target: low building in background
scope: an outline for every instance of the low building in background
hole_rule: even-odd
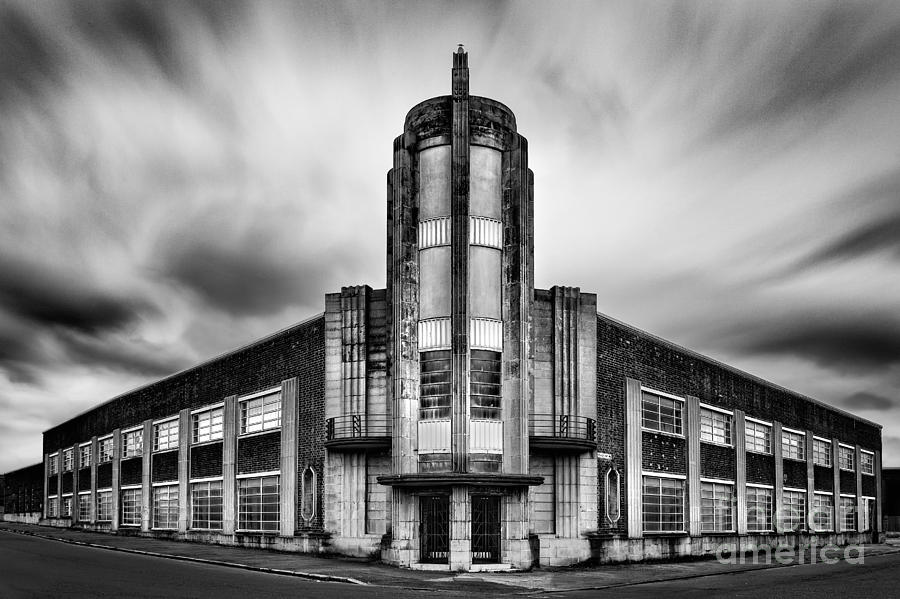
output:
[[[461,49],[453,54],[452,95],[429,99],[411,109],[393,147],[393,167],[388,174],[387,287],[352,286],[324,296],[324,313],[247,346],[118,397],[44,432],[44,523],[112,532],[286,550],[375,556],[398,566],[450,570],[496,570],[570,564],[591,559],[603,563],[742,550],[810,541],[847,543],[881,538],[881,427],[697,354],[598,313],[596,295],[571,287],[533,288],[534,195],[527,140],[517,132],[514,113],[497,101],[469,94],[467,56]]]
[[[892,533],[900,533],[900,468],[883,468],[882,472],[884,489],[883,509],[885,530]]]
[[[0,515],[3,521],[27,523],[38,523],[43,514],[44,484],[44,464],[40,463],[0,475]]]

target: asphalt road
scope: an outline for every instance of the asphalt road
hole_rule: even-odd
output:
[[[0,533],[0,595],[3,599],[49,597],[181,598],[234,598],[247,599],[284,597],[345,598],[364,599],[389,597],[398,599],[424,596],[422,591],[315,581],[294,577],[106,550],[63,543],[56,541],[8,533]],[[464,593],[442,592],[439,597],[466,597]]]
[[[713,597],[746,598],[758,599],[771,597],[796,599],[811,598],[817,599],[846,597],[855,599],[900,597],[900,552],[883,555],[867,557],[862,564],[852,564],[844,561],[834,564],[819,563],[735,573],[598,590],[560,592],[552,595],[556,599],[663,597],[670,599],[702,597],[706,599]]]

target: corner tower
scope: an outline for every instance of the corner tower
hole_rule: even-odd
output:
[[[387,320],[388,392],[392,413],[392,473],[377,480],[392,487],[389,561],[405,565],[433,562],[449,564],[450,569],[468,569],[474,560],[521,566],[529,565],[527,506],[528,486],[542,483],[541,477],[529,476],[528,412],[532,393],[533,231],[533,177],[528,168],[526,139],[517,133],[514,114],[498,101],[470,95],[467,55],[461,46],[453,55],[452,94],[425,100],[407,114],[403,133],[394,140],[394,165],[388,176]]]

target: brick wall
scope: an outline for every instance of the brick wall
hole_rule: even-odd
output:
[[[715,478],[726,480],[735,480],[735,452],[733,448],[707,443],[700,443],[700,473],[701,477]]]
[[[862,493],[867,496],[874,497],[876,496],[876,480],[874,476],[862,475]]]
[[[159,482],[174,481],[178,480],[178,451],[168,451],[166,452],[153,454],[151,464],[151,478],[152,482]]]
[[[746,462],[747,482],[774,485],[774,456],[756,453],[746,452]]]
[[[142,458],[130,458],[121,462],[120,471],[120,477],[121,485],[130,485],[141,484],[142,480]]]
[[[741,409],[749,416],[778,421],[787,427],[806,430],[827,438],[836,437],[847,444],[858,444],[869,450],[881,450],[881,433],[878,427],[835,410],[797,394],[674,345],[602,315],[597,316],[597,381],[599,450],[612,455],[610,463],[624,474],[624,414],[626,377],[640,380],[644,385],[681,396],[692,395],[699,397],[702,402],[728,409]],[[748,454],[748,478],[771,484],[768,466],[754,454]],[[627,507],[623,484],[621,498],[621,519],[612,527],[601,517],[598,523],[600,532],[624,533],[627,519]],[[604,491],[598,483],[598,497]],[[805,488],[805,475],[800,486]]]
[[[239,438],[237,453],[237,474],[246,474],[280,470],[280,430],[271,433]]]
[[[686,452],[685,439],[663,434],[657,434],[645,431],[641,434],[643,439],[642,467],[646,470],[686,475]]]
[[[820,466],[814,466],[814,486],[815,490],[826,491],[833,491],[834,489],[833,469]]]
[[[43,511],[43,493],[44,463],[38,463],[0,476],[0,504],[4,513],[18,514],[38,512]]]
[[[208,477],[221,476],[223,472],[223,442],[219,442],[190,447],[190,478],[203,478]]]
[[[110,488],[112,484],[112,463],[105,463],[97,466],[97,489]]]
[[[91,490],[91,471],[90,467],[79,469],[78,474],[78,490],[82,491]]]
[[[73,472],[69,471],[62,474],[62,493],[69,493],[73,491],[74,477]]]
[[[840,473],[840,493],[856,493],[856,473],[854,472],[841,470]]]
[[[806,462],[802,462],[794,460],[786,459],[783,462],[783,482],[784,486],[805,489],[807,488],[808,475]]]

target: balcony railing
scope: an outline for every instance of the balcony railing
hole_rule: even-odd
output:
[[[385,447],[390,445],[391,437],[391,421],[387,415],[348,414],[326,420],[326,446],[330,449],[348,449],[372,447]]]
[[[596,447],[596,423],[594,419],[581,416],[544,414],[531,414],[529,422],[529,439],[531,447],[540,447],[556,449],[570,449],[580,451],[586,451]]]

